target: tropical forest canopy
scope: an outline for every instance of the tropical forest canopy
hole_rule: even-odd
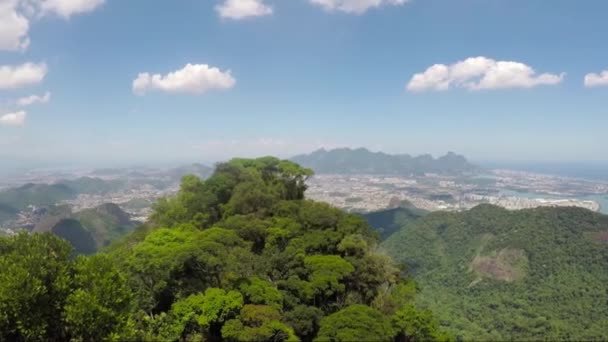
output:
[[[542,208],[512,211],[489,205],[481,205],[469,211],[457,213],[440,212],[430,214],[418,220],[406,222],[400,231],[389,237],[383,244],[384,249],[397,260],[406,264],[408,272],[419,285],[422,291],[416,296],[416,303],[430,308],[438,317],[445,328],[467,340],[608,340],[608,217],[580,208]],[[384,223],[376,217],[374,222]]]
[[[158,202],[151,220],[102,252],[91,256],[76,256],[69,242],[49,233],[21,234],[0,240],[0,340],[36,340],[59,341],[69,340],[266,341],[350,341],[355,340],[401,341],[442,340],[451,338],[442,332],[431,312],[414,306],[415,285],[403,277],[402,268],[390,258],[378,251],[378,236],[362,218],[345,213],[326,204],[304,200],[305,181],[313,172],[292,162],[269,157],[257,159],[236,159],[218,165],[211,177],[204,181],[195,176],[184,176],[178,195]]]

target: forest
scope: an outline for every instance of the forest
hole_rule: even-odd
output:
[[[304,199],[306,180],[313,172],[289,161],[267,157],[256,159],[235,159],[218,165],[212,175],[204,181],[195,176],[184,176],[178,195],[158,201],[150,220],[125,237],[91,256],[77,255],[69,243],[50,233],[21,234],[0,239],[0,341],[98,341],[350,341],[354,340],[403,341],[452,340],[456,337],[445,332],[432,312],[416,304],[418,286],[405,276],[404,267],[385,254],[379,246],[379,237],[361,217],[345,213],[329,205]]]
[[[443,328],[467,340],[547,340],[608,341],[608,216],[580,208],[541,208],[512,211],[490,205],[481,205],[468,211],[455,213],[442,212],[432,213],[418,220],[406,222],[399,231],[383,242],[382,247],[397,260],[406,264],[409,276],[413,278],[421,289],[414,300],[419,304],[429,308],[437,315]]]

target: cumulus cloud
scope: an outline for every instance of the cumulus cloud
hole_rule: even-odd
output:
[[[221,17],[231,19],[238,20],[250,17],[266,16],[273,13],[273,9],[262,1],[264,0],[225,0],[223,3],[216,6],[216,10]]]
[[[584,83],[587,88],[588,87],[608,86],[608,70],[605,70],[598,74],[596,73],[590,73],[586,75],[585,74]]]
[[[222,71],[215,67],[211,67],[206,64],[188,64],[183,68],[165,75],[144,73],[140,73],[137,78],[133,81],[132,86],[133,92],[138,95],[143,95],[150,90],[158,90],[166,92],[202,94],[210,90],[217,90],[230,89],[236,84],[236,80],[232,76],[230,70],[226,71]]]
[[[105,0],[37,0],[40,1],[39,6],[43,14],[53,13],[65,18],[69,18],[73,15],[82,14],[86,13],[91,12],[99,7],[104,4]]]
[[[67,19],[73,15],[81,14],[90,12],[101,6],[106,0],[0,0],[0,51],[23,51],[29,46],[30,40],[28,36],[31,19],[53,14]]]
[[[542,85],[554,85],[560,83],[564,77],[564,72],[558,75],[549,73],[537,74],[533,68],[525,64],[511,61],[498,61],[484,57],[473,57],[450,65],[436,64],[430,67],[424,72],[415,74],[408,83],[407,90],[414,92],[434,90],[439,91],[458,87],[473,90],[514,88],[530,88]]]
[[[40,104],[45,104],[49,102],[51,98],[51,94],[50,92],[46,92],[45,94],[40,96],[36,95],[33,95],[26,97],[21,98],[17,100],[17,105],[22,106],[27,106],[39,103]]]
[[[26,117],[27,115],[25,111],[17,111],[19,112],[5,114],[1,116],[0,117],[0,125],[13,126],[22,126],[25,122]]]
[[[319,6],[328,11],[339,11],[347,13],[357,14],[361,14],[372,8],[379,7],[385,5],[402,5],[408,2],[410,0],[308,0],[313,4]]]
[[[12,89],[39,83],[43,80],[47,73],[48,69],[45,63],[26,63],[21,65],[15,66],[6,65],[0,66],[0,89]]]
[[[26,49],[30,42],[28,37],[29,25],[29,20],[17,11],[18,0],[0,0],[0,50],[9,51],[17,51]]]

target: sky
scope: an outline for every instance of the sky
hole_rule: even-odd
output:
[[[238,156],[275,155],[285,157],[323,147],[362,147],[394,153],[443,155],[450,150],[474,160],[513,161],[608,161],[608,149],[605,143],[608,126],[608,49],[606,45],[608,1],[524,0],[186,0],[161,1],[139,0],[0,0],[0,159],[100,163],[170,161],[213,161]]]

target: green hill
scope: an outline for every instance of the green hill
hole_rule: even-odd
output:
[[[295,156],[290,159],[301,165],[312,169],[317,173],[348,174],[371,174],[394,175],[421,175],[425,173],[458,174],[477,171],[478,167],[470,164],[463,156],[450,152],[440,158],[434,158],[428,154],[414,157],[406,154],[392,155],[380,152],[372,152],[364,148],[353,149],[347,148],[339,148],[331,150],[320,149],[309,154]]]
[[[38,206],[46,206],[55,204],[60,201],[75,198],[78,192],[64,184],[34,184],[30,183],[16,188],[7,189],[0,192],[0,204],[20,210],[25,210],[29,205]]]
[[[210,176],[213,172],[213,168],[207,166],[199,163],[195,163],[188,165],[180,166],[166,171],[166,173],[172,180],[176,181],[180,181],[183,176],[190,175],[194,175],[200,178],[206,178]]]
[[[66,186],[71,189],[78,194],[95,194],[93,195],[106,194],[118,190],[125,186],[125,181],[121,180],[104,180],[99,178],[89,177],[80,177],[80,178],[69,180],[62,180],[57,182],[57,184],[61,184]]]
[[[433,310],[450,332],[470,340],[603,340],[608,339],[608,250],[608,217],[579,208],[544,208],[516,211],[511,211],[488,205],[481,205],[469,211],[460,213],[434,213],[406,225],[383,243],[383,248],[396,259],[405,263],[422,290],[417,299],[418,303]]]
[[[91,222],[110,220],[112,224],[127,223],[127,218],[114,205],[106,205],[61,219],[49,229],[55,234],[19,234],[0,241],[0,341],[94,341],[99,340],[156,341],[395,341],[447,340],[430,311],[417,309],[411,301],[416,291],[414,284],[403,278],[400,267],[377,249],[377,236],[361,217],[346,213],[327,204],[305,200],[306,180],[313,172],[292,162],[266,157],[257,159],[236,159],[218,165],[212,176],[204,181],[195,176],[184,176],[178,195],[158,201],[151,220],[97,255],[72,258],[69,244],[55,235],[63,236],[83,251],[93,246],[87,236]]]
[[[18,214],[19,210],[9,205],[2,203],[0,203],[0,224],[3,222],[10,220],[15,219],[17,214]]]
[[[96,250],[96,244],[90,231],[85,229],[78,220],[68,218],[59,220],[47,231],[57,236],[68,241],[73,247],[75,252],[79,254],[93,254]]]
[[[74,213],[67,207],[63,206],[52,208],[49,212],[36,226],[33,231],[35,233],[52,232],[73,243],[77,253],[88,254],[99,250],[127,234],[134,229],[137,223],[131,221],[129,215],[116,205],[111,203],[106,203],[95,208],[87,209]],[[89,245],[89,239],[92,244],[92,249]],[[61,235],[57,234],[57,231],[61,231]]]
[[[0,191],[0,212],[4,206],[20,210],[25,210],[29,206],[52,206],[64,200],[73,199],[79,194],[103,194],[117,190],[125,185],[123,181],[115,180],[106,181],[98,178],[83,177],[71,180],[62,180],[52,184],[36,184],[30,183],[19,187],[7,189]]]
[[[390,209],[368,213],[361,215],[375,231],[376,230],[380,235],[381,240],[384,240],[394,233],[400,230],[403,226],[428,214],[425,210],[414,208],[399,207]]]

